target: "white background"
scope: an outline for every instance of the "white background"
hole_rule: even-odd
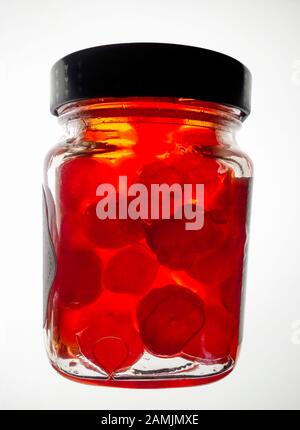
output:
[[[0,409],[115,409],[119,408],[164,409],[300,408],[300,336],[293,327],[300,326],[300,245],[299,237],[300,133],[300,0],[249,1],[185,0],[118,1],[114,0],[64,0],[34,1],[0,0],[0,182],[1,186],[0,215],[1,275],[0,320]],[[249,67],[253,75],[253,110],[240,135],[241,146],[253,158],[255,170],[244,341],[238,367],[226,379],[207,386],[179,389],[141,391],[87,386],[68,381],[54,372],[48,363],[44,350],[42,332],[42,298],[41,189],[43,156],[58,138],[58,125],[49,112],[49,71],[52,64],[63,55],[79,49],[102,44],[135,41],[171,42],[195,45],[220,51],[237,58]]]

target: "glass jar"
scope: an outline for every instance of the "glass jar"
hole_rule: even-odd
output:
[[[185,91],[180,98],[160,84],[158,93],[153,95],[153,86],[149,84],[149,71],[142,70],[141,75],[148,77],[134,89],[131,82],[107,78],[104,89],[87,61],[92,58],[96,69],[105,65],[107,75],[116,67],[115,60],[129,51],[136,62],[131,61],[130,69],[137,65],[140,53],[148,50],[161,56],[173,52],[180,58],[180,53],[192,49],[193,56],[217,55],[207,66],[208,71],[216,66],[216,58],[236,62],[226,56],[197,48],[157,44],[129,44],[95,48],[70,55],[56,64],[52,70],[54,99],[52,109],[63,128],[63,140],[46,156],[44,186],[44,325],[48,355],[53,367],[63,375],[80,382],[131,387],[163,387],[196,385],[218,380],[233,369],[241,341],[246,252],[248,236],[248,212],[252,173],[251,160],[237,147],[236,134],[248,112],[246,103],[230,103],[222,90],[218,101],[203,92],[202,99],[185,97]],[[71,83],[76,69],[75,64],[81,68],[83,86]],[[94,94],[90,94],[83,83],[92,75],[95,80]],[[243,66],[244,80],[240,92],[245,101],[249,99],[244,85],[249,72]],[[122,94],[123,88],[129,88],[127,97]],[[102,58],[109,52],[110,62]]]

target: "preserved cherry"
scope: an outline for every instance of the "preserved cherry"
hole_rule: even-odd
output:
[[[80,349],[84,357],[101,368],[110,375],[118,370],[125,369],[132,365],[139,359],[143,352],[143,346],[138,333],[133,324],[132,316],[128,310],[123,308],[117,304],[110,302],[104,301],[99,304],[98,308],[88,319],[87,327],[77,335],[77,341]]]
[[[193,337],[190,340],[183,348],[183,353],[201,360],[205,360],[209,362],[215,362],[222,359],[227,359],[230,352],[231,343],[237,327],[236,321],[234,319],[224,307],[219,303],[214,303],[209,301],[205,303],[205,314],[206,316],[204,325],[201,331]]]
[[[149,351],[161,356],[172,356],[180,353],[183,347],[195,334],[201,330],[205,320],[204,308],[201,299],[189,289],[176,285],[169,285],[162,288],[154,289],[143,298],[139,305],[137,314],[140,332],[144,344]]]
[[[84,208],[89,202],[95,198],[97,187],[102,183],[109,183],[116,184],[116,176],[115,171],[111,165],[107,162],[95,157],[72,157],[65,162],[58,170],[57,177],[57,185],[59,197],[61,204],[61,209],[67,211],[77,211]]]
[[[101,292],[101,272],[102,270],[100,258],[90,250],[82,248],[72,249],[67,250],[62,248],[60,251],[59,255],[57,271],[54,283],[58,293],[59,298],[64,302],[66,306],[75,307],[81,307],[95,300]]]
[[[124,219],[110,219],[110,218],[99,220],[96,210],[98,200],[90,204],[85,211],[83,217],[83,223],[82,227],[85,231],[88,238],[98,247],[112,249],[118,248],[129,244],[138,242],[143,236],[144,232],[142,223],[140,220]]]
[[[151,287],[158,269],[158,264],[155,258],[146,247],[139,245],[133,245],[121,250],[110,259],[104,271],[103,276],[104,285],[112,291],[120,293],[135,294],[142,294]]]
[[[160,262],[171,268],[178,270],[191,268],[199,254],[204,258],[210,253],[219,248],[224,236],[222,229],[213,220],[209,213],[204,215],[204,226],[199,230],[186,230],[186,220],[182,219],[178,219],[160,220],[151,224],[147,231],[147,242],[150,247],[156,254]]]

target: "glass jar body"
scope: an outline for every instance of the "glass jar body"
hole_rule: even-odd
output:
[[[241,341],[242,309],[248,229],[248,212],[252,173],[251,160],[239,150],[234,136],[240,124],[239,112],[231,108],[188,100],[140,99],[94,100],[61,108],[60,119],[65,133],[62,140],[46,157],[44,187],[45,213],[44,244],[44,321],[48,354],[52,364],[63,375],[79,381],[108,385],[143,387],[187,386],[211,382],[228,374],[233,368]]]

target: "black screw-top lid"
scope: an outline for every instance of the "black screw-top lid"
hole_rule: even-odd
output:
[[[54,64],[51,71],[51,112],[57,116],[57,109],[64,104],[85,99],[112,97],[120,98],[129,97],[164,97],[187,98],[218,103],[238,107],[246,117],[250,112],[251,86],[251,75],[248,69],[240,62],[226,55],[213,51],[196,47],[172,44],[154,43],[129,43],[100,46],[78,51],[64,57]]]

